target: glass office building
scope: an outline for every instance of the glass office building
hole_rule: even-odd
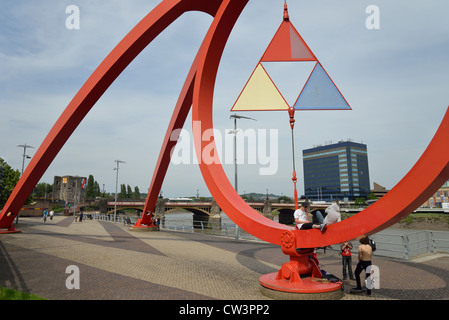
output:
[[[305,197],[317,201],[326,201],[343,200],[347,198],[351,200],[362,197],[366,199],[370,192],[370,188],[367,149],[365,144],[344,141],[339,143],[316,147],[309,149],[303,150],[304,183],[305,193]]]

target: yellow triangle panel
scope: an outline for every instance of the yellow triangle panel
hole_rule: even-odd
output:
[[[238,111],[281,110],[288,110],[289,106],[260,63],[259,63],[241,93],[231,110],[232,111]]]

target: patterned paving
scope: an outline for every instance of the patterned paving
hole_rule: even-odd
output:
[[[268,300],[260,292],[259,277],[264,274],[277,271],[288,259],[277,246],[260,242],[241,241],[198,234],[166,231],[152,232],[131,232],[123,225],[93,220],[74,222],[72,218],[56,216],[54,220],[45,222],[37,218],[22,218],[19,226],[21,233],[0,235],[0,286],[9,287],[36,294],[45,298],[55,300],[77,299],[128,300]],[[371,296],[349,294],[349,289],[355,285],[354,281],[346,280],[344,300],[360,300],[395,299],[420,300],[449,299],[449,255],[435,255],[420,262],[397,260],[377,257],[372,261],[380,269],[380,289],[374,290]],[[329,250],[325,253],[320,250],[318,256],[321,268],[341,277],[341,262],[338,253]],[[65,269],[71,265],[78,266],[80,273],[80,289],[67,289],[66,281],[70,275]],[[353,257],[354,270],[356,257]]]

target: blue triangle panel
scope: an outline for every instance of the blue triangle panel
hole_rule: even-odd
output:
[[[300,110],[339,110],[346,109],[350,110],[351,108],[348,104],[335,85],[323,68],[320,63],[317,63],[308,80],[298,98],[294,106],[295,109]]]

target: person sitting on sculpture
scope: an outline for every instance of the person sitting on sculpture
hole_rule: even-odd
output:
[[[323,223],[319,224],[314,224],[309,221],[308,216],[308,204],[307,202],[303,202],[299,208],[294,213],[294,219],[296,226],[299,230],[314,229],[319,229],[324,232],[325,226]]]
[[[325,211],[326,215],[327,216],[323,219],[321,212],[317,211],[317,217],[319,221],[323,221],[319,223],[323,223],[327,226],[341,221],[341,218],[340,209],[337,203],[333,203],[327,207]]]
[[[337,203],[333,203],[325,209],[326,217],[324,217],[320,211],[316,211],[315,215],[318,221],[318,224],[310,223],[308,217],[308,202],[303,202],[298,210],[295,211],[294,216],[295,221],[296,225],[299,230],[314,229],[319,229],[323,232],[327,226],[341,221],[340,209]]]

